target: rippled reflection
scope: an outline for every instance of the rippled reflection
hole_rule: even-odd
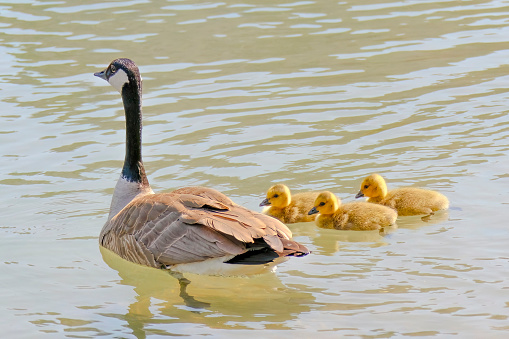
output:
[[[250,328],[248,324],[254,318],[261,322],[276,323],[284,323],[293,319],[299,314],[310,310],[309,304],[313,302],[312,294],[284,286],[274,274],[266,274],[249,278],[236,277],[206,277],[195,275],[188,275],[190,283],[187,287],[187,292],[184,296],[180,294],[177,280],[165,272],[148,268],[141,267],[123,260],[108,250],[101,249],[102,257],[109,266],[118,272],[121,279],[118,284],[133,286],[136,294],[135,301],[129,305],[127,314],[102,314],[107,317],[123,318],[136,336],[142,335],[145,329],[154,324],[170,325],[181,322],[190,312],[200,316],[196,316],[194,320],[188,319],[191,323],[205,324],[207,327],[224,329],[241,327]],[[161,321],[160,316],[164,316],[166,320]]]

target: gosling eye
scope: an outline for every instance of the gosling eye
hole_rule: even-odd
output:
[[[277,194],[276,194],[272,197],[277,198],[280,196]]]
[[[369,186],[370,185],[364,185],[364,189],[367,189]]]
[[[321,202],[320,201],[319,206],[324,206],[325,204],[325,202]]]

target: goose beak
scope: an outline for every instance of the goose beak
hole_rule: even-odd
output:
[[[260,204],[259,206],[267,206],[271,205],[271,204],[268,199],[264,199]]]
[[[310,215],[318,213],[318,209],[317,211],[316,207],[313,207],[308,213],[308,215]]]
[[[360,191],[356,194],[355,198],[359,198],[364,197],[364,194]]]
[[[94,75],[95,76],[96,76],[102,79],[107,81],[106,74],[106,69],[104,70],[99,72],[95,72]]]

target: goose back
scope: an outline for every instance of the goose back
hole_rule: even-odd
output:
[[[199,262],[214,258],[221,258],[224,263],[250,251],[261,250],[275,253],[274,257],[299,256],[310,253],[305,247],[291,240],[291,232],[284,224],[273,218],[247,209],[236,204],[220,192],[205,187],[189,187],[166,193],[144,195],[136,198],[105,224],[100,235],[100,244],[126,259],[144,265],[160,268],[170,268],[174,265]]]

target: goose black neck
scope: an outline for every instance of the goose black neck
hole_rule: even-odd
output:
[[[122,177],[131,182],[136,182],[141,184],[148,185],[148,180],[145,173],[142,158],[142,125],[141,86],[136,86],[125,84],[122,90],[122,98],[125,112],[126,126],[126,151],[124,165],[122,169]]]

